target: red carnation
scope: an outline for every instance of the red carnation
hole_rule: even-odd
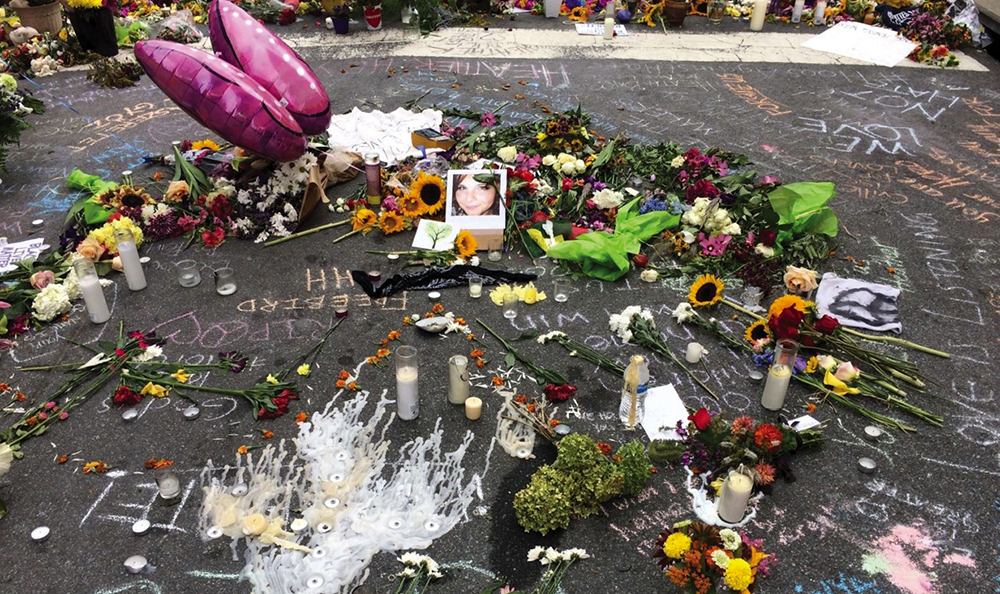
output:
[[[699,431],[703,431],[707,429],[711,422],[711,416],[705,407],[701,407],[695,414],[689,416],[688,419],[695,424],[695,426]]]
[[[141,394],[135,392],[125,385],[120,385],[116,390],[113,397],[113,401],[116,406],[133,406],[139,404],[141,401]]]
[[[216,227],[211,231],[203,231],[201,237],[205,247],[212,248],[219,246],[224,241],[225,235],[225,230],[220,227]]]
[[[550,383],[544,387],[543,392],[548,400],[551,402],[560,402],[565,401],[576,394],[576,387],[571,384],[564,384],[558,385]]]
[[[572,189],[573,184],[573,180],[569,178],[564,178],[562,182],[562,186],[561,187],[563,191],[568,191]]]
[[[699,180],[687,188],[686,193],[686,199],[689,204],[693,204],[696,198],[704,197],[709,198],[713,198],[719,195],[720,191],[709,180]]]
[[[815,322],[815,329],[820,332],[826,334],[832,334],[840,325],[837,319],[829,315],[825,315]]]

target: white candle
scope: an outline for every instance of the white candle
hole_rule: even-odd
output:
[[[818,0],[815,5],[814,10],[814,17],[813,24],[816,26],[821,26],[825,25],[825,12],[827,5],[826,0]]]
[[[470,420],[477,420],[480,418],[482,410],[482,400],[477,397],[470,397],[465,400],[465,409],[466,417]]]
[[[739,522],[743,518],[753,487],[753,482],[751,478],[738,472],[731,472],[723,485],[722,492],[718,505],[718,515],[724,521],[731,523]]]
[[[793,12],[791,18],[791,23],[799,23],[801,19],[801,15],[804,9],[804,4],[805,0],[795,0],[793,7]]]
[[[697,363],[701,360],[703,349],[702,345],[696,342],[692,342],[687,344],[686,355],[686,361],[690,363]]]
[[[753,31],[760,31],[763,29],[768,7],[768,0],[755,0],[751,19],[750,28]]]
[[[480,298],[482,294],[482,283],[478,283],[474,284],[470,283],[469,290],[470,297],[475,298]]]
[[[405,420],[412,420],[418,417],[419,411],[418,388],[418,372],[416,368],[412,367],[405,367],[398,370],[396,375],[397,383],[397,413],[400,419]]]
[[[605,18],[604,25],[604,39],[608,40],[613,39],[614,35],[614,19],[609,17]]]
[[[140,262],[137,249],[134,241],[129,241],[123,242],[119,241],[117,245],[119,254],[128,285],[131,290],[136,291],[144,289],[147,285],[142,266]]]
[[[85,302],[90,318],[93,323],[104,323],[110,319],[110,312],[99,279],[96,275],[79,278],[79,288]]]
[[[762,406],[767,409],[773,411],[780,410],[783,406],[785,398],[792,375],[792,369],[787,365],[772,365],[768,373],[761,402]]]
[[[469,395],[470,386],[469,382],[468,361],[467,357],[460,355],[455,355],[450,358],[449,363],[449,384],[448,399],[451,404],[461,404],[465,402]]]

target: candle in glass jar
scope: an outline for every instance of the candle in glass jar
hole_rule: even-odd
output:
[[[364,157],[365,168],[367,187],[367,198],[369,205],[377,206],[381,204],[381,168],[378,153],[367,153]]]
[[[470,384],[470,378],[468,368],[468,358],[462,355],[453,355],[449,361],[449,382],[448,399],[451,404],[463,404],[469,396]]]
[[[88,257],[77,261],[73,266],[77,276],[79,289],[84,299],[90,319],[95,323],[104,323],[110,319],[110,312],[94,264]]]
[[[477,397],[470,397],[465,400],[465,409],[466,417],[470,420],[477,420],[480,418],[482,410],[482,400]]]
[[[129,288],[133,291],[143,290],[147,285],[141,262],[140,261],[136,245],[132,232],[126,228],[115,229],[114,235],[119,255]]]
[[[768,373],[762,397],[761,403],[764,408],[775,411],[783,407],[796,360],[798,345],[796,341],[788,339],[782,339],[777,342],[774,352],[773,361]]]
[[[751,31],[761,31],[763,28],[767,13],[768,7],[768,0],[755,0],[753,8],[750,26]]]
[[[401,420],[412,420],[418,417],[419,409],[417,352],[414,347],[408,345],[397,348],[395,353],[397,388],[397,414]]]
[[[723,485],[718,507],[718,514],[721,519],[729,523],[739,522],[743,518],[753,487],[753,481],[749,476],[732,470]]]

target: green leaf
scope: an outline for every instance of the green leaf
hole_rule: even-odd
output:
[[[65,224],[67,224],[74,219],[77,215],[83,211],[84,207],[90,200],[90,196],[82,196],[73,204],[67,213]]]
[[[527,331],[529,332],[524,332],[514,339],[515,341],[528,340],[533,340],[539,336],[539,332],[535,331]]]
[[[8,320],[6,315],[3,315],[0,319],[0,336],[1,336],[7,333],[7,324]]]
[[[508,352],[505,357],[505,363],[508,368],[514,367],[516,361],[516,357],[512,352]]]
[[[779,217],[779,226],[791,225],[791,232],[796,235],[805,233],[822,234],[834,237],[838,232],[837,218],[834,212],[825,206],[835,194],[835,185],[831,182],[801,182],[778,187],[767,196],[772,207]]]
[[[12,446],[12,454],[15,459],[22,459],[24,455],[23,452],[19,449],[15,450]]]
[[[592,170],[598,168],[604,165],[610,158],[615,147],[616,143],[614,140],[608,143],[594,161],[591,166]]]
[[[108,221],[111,214],[110,210],[104,208],[102,205],[92,201],[88,197],[82,208],[85,221],[89,226],[102,225]]]

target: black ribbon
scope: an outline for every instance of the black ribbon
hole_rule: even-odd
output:
[[[433,290],[463,285],[467,284],[470,278],[479,277],[485,286],[504,283],[524,283],[536,280],[538,275],[529,273],[517,273],[486,269],[478,266],[462,265],[454,265],[446,267],[429,267],[417,272],[396,274],[376,288],[369,278],[367,272],[356,270],[351,270],[351,275],[354,280],[370,298],[374,299],[386,297],[403,290]]]

